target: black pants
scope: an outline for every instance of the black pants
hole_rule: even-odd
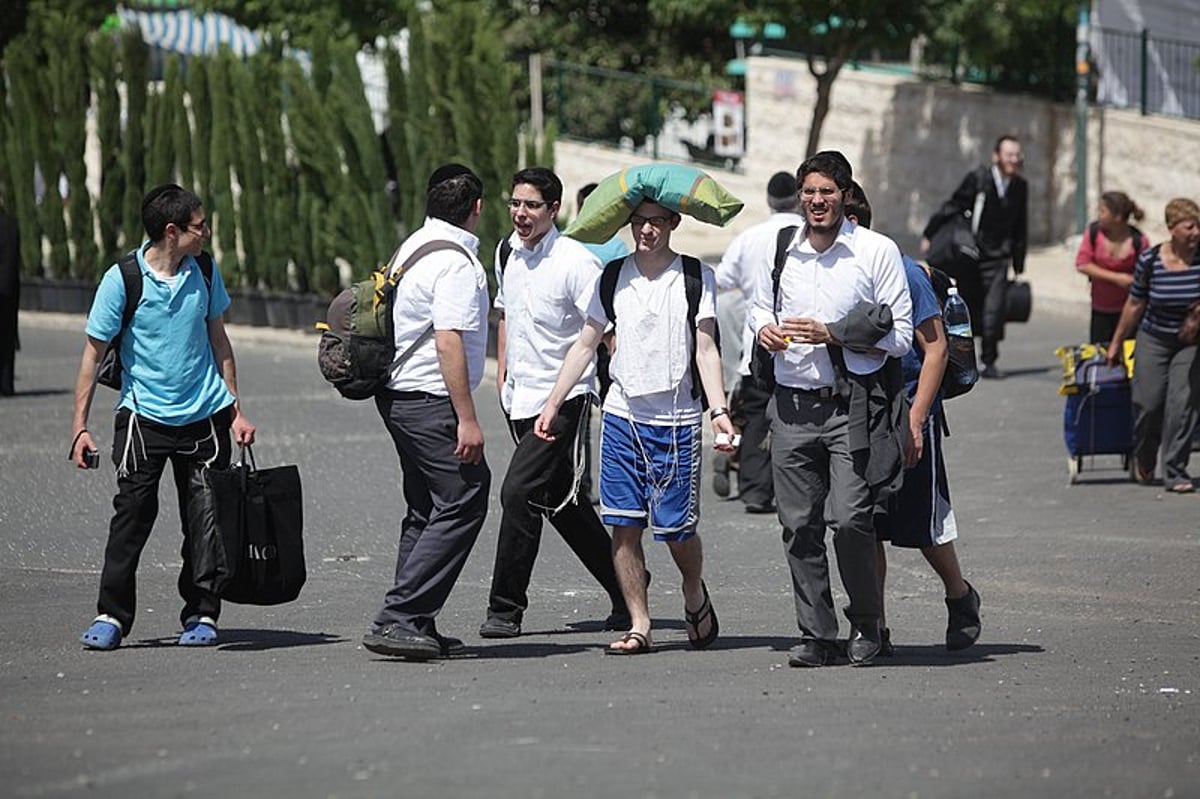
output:
[[[992,364],[998,359],[998,344],[1004,337],[1007,285],[1008,259],[982,261],[976,270],[958,277],[959,291],[968,306],[974,334],[981,337],[981,361],[985,364]]]
[[[119,469],[123,461],[128,473],[118,477],[118,493],[113,500],[114,514],[111,521],[99,593],[98,612],[116,618],[126,636],[131,631],[136,612],[136,573],[141,554],[157,518],[159,481],[167,462],[171,461],[174,471],[183,532],[182,558],[183,564],[178,580],[178,589],[184,603],[180,616],[181,622],[194,615],[219,616],[220,602],[218,596],[194,584],[190,506],[195,498],[190,490],[188,477],[192,470],[208,463],[217,468],[227,468],[230,458],[231,410],[226,408],[207,420],[181,426],[168,426],[137,417],[135,426],[133,414],[127,409],[118,410],[115,423],[112,460]]]
[[[410,632],[431,636],[436,632],[435,619],[446,601],[465,564],[486,517],[491,474],[485,458],[474,464],[460,462],[454,453],[457,442],[457,418],[449,398],[421,393],[384,391],[376,399],[377,408],[394,443],[400,462],[407,510],[402,520],[393,587],[389,590],[374,622],[380,626],[394,622]]]
[[[775,494],[771,468],[771,454],[768,441],[769,425],[766,414],[767,405],[772,394],[759,387],[752,377],[742,377],[739,391],[743,421],[741,445],[739,449],[739,462],[738,483],[740,498],[744,504],[767,506],[774,504]]]
[[[613,563],[611,539],[587,497],[579,493],[557,513],[549,514],[545,508],[557,506],[571,489],[575,461],[573,448],[578,429],[586,436],[590,398],[583,394],[564,403],[556,419],[555,440],[549,443],[532,433],[534,419],[514,420],[510,422],[517,444],[501,490],[502,514],[487,616],[520,623],[528,603],[527,591],[540,543],[543,513],[548,514],[550,522],[586,568],[609,595],[614,611],[625,612],[626,608]]]
[[[1121,312],[1107,312],[1094,309],[1091,312],[1089,335],[1089,341],[1095,343],[1101,343],[1106,346],[1110,343],[1118,324]]]
[[[15,392],[14,384],[15,372],[15,354],[18,338],[18,322],[19,294],[0,295],[0,396],[12,396]]]

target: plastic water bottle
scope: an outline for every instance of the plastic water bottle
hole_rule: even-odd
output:
[[[947,334],[967,338],[972,338],[971,320],[967,305],[958,292],[957,287],[950,287],[947,292],[947,297],[943,311],[943,320]]]

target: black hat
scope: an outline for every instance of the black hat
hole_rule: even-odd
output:
[[[774,174],[770,179],[768,183],[767,190],[769,197],[781,199],[792,198],[796,196],[798,190],[796,178],[792,174],[780,171]]]
[[[431,175],[427,184],[427,190],[431,190],[436,186],[444,182],[463,175],[472,175],[474,174],[470,168],[458,163],[449,163],[437,168]]]

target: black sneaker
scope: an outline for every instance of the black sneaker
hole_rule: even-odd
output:
[[[980,596],[968,582],[968,593],[957,599],[945,599],[949,614],[948,628],[946,634],[946,648],[950,651],[963,650],[973,645],[981,634],[980,608],[981,604]]]
[[[521,623],[489,616],[479,629],[479,635],[484,638],[499,639],[515,638],[521,635]]]
[[[811,638],[804,638],[789,651],[789,667],[821,667],[827,665],[830,661],[834,650],[836,646],[835,642]]]

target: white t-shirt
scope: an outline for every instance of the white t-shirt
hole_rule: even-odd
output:
[[[655,279],[648,279],[638,270],[634,256],[625,258],[614,292],[613,306],[616,317],[616,343],[609,371],[613,381],[604,404],[604,411],[636,422],[657,425],[692,425],[702,420],[701,401],[693,398],[690,365],[691,342],[696,331],[687,329],[687,304],[682,262],[679,256]],[[716,316],[716,279],[711,267],[702,264],[702,292],[696,322]],[[603,324],[612,322],[605,313],[598,285],[587,313],[589,317]]]
[[[826,251],[818,253],[808,241],[805,228],[799,229],[790,246],[780,281],[780,318],[811,318],[826,323],[842,320],[861,302],[889,305],[893,316],[893,329],[874,345],[883,352],[862,353],[843,350],[847,369],[854,374],[871,374],[883,366],[887,356],[902,357],[911,347],[913,331],[911,318],[912,308],[905,271],[898,247],[888,237],[844,220],[835,241]],[[777,384],[794,388],[811,389],[834,386],[836,378],[826,345],[794,343],[773,357]],[[771,283],[769,279],[758,284],[751,312],[755,335],[767,324],[775,321]]]
[[[749,309],[759,283],[765,281],[769,288],[779,231],[786,226],[804,227],[805,221],[801,214],[790,212],[779,212],[773,214],[770,218],[744,231],[733,239],[716,270],[717,288],[722,291],[740,288]],[[748,375],[755,337],[753,326],[747,312],[745,323],[742,327],[741,356],[738,372],[742,375]],[[737,331],[729,331],[731,336]]]
[[[432,324],[435,330],[462,330],[468,370],[469,386],[473,391],[481,381],[485,362],[488,330],[487,317],[489,301],[486,274],[476,256],[479,243],[477,237],[464,229],[438,219],[426,218],[424,225],[403,242],[392,266],[397,267],[423,244],[436,240],[446,240],[459,244],[470,256],[455,249],[434,252],[412,265],[397,285],[393,314],[397,354],[404,353]],[[437,358],[435,337],[429,336],[406,361],[394,370],[386,387],[398,391],[419,391],[442,396],[449,396]]]
[[[500,280],[499,249],[496,255],[496,271],[499,286],[494,305],[505,313],[506,381],[501,394],[501,405],[512,419],[529,419],[540,413],[554,385],[567,352],[581,334],[601,269],[600,261],[583,244],[561,235],[557,229],[553,228],[531,249],[527,249],[515,233],[509,239],[513,250]],[[566,397],[571,398],[592,390],[595,369],[593,361]]]

